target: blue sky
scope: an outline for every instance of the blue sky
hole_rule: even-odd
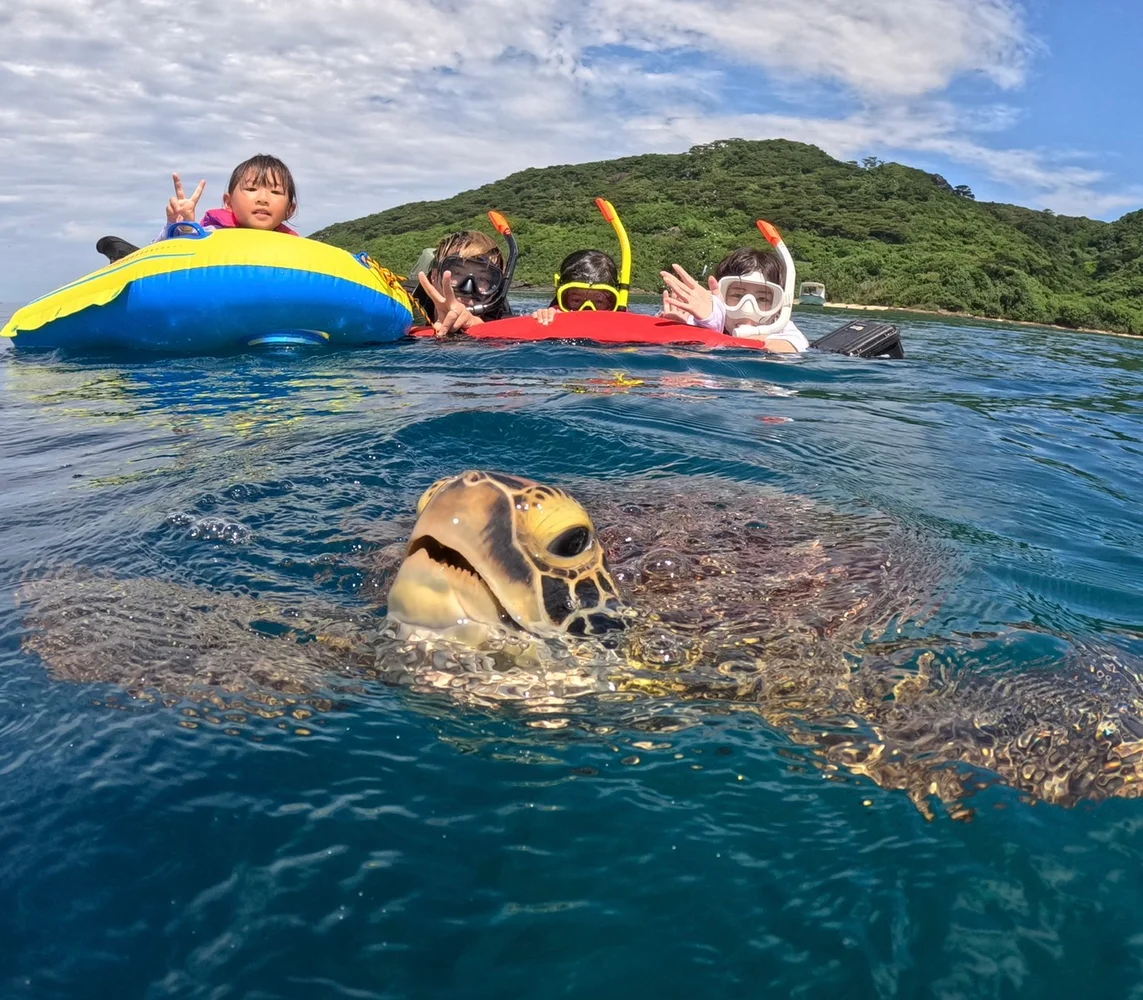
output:
[[[1034,56],[1024,85],[1000,98],[1017,112],[1012,124],[997,138],[1010,147],[1056,151],[1071,163],[1094,167],[1107,176],[1092,186],[1093,190],[1130,199],[1101,212],[1096,205],[1078,206],[1079,213],[1112,220],[1143,205],[1143,132],[1140,128],[1139,97],[1143,90],[1139,45],[1143,37],[1143,5],[1136,0],[1040,0],[1025,5],[1029,32],[1043,48]],[[980,196],[1039,207],[1037,192],[967,172],[964,179]],[[966,107],[989,105],[998,95],[972,82],[962,82],[950,89],[950,98]]]
[[[446,196],[525,168],[647,152],[676,152],[719,137],[788,138],[815,143],[841,160],[873,155],[938,172],[988,198],[1111,220],[1143,205],[1137,96],[1143,90],[1136,49],[1143,32],[1143,4],[1121,0],[582,0],[336,0],[190,0],[18,0],[0,16],[0,299],[22,302],[99,266],[93,241],[108,232],[142,243],[158,235],[174,169],[189,182],[208,180],[203,206],[217,205],[232,165],[254,152],[274,152],[290,165],[299,183],[302,232],[411,200]]]

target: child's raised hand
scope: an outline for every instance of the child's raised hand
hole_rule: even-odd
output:
[[[483,324],[483,320],[473,315],[467,307],[457,299],[451,281],[451,271],[443,272],[441,282],[445,291],[438,290],[423,271],[418,273],[418,280],[421,287],[434,303],[435,320],[433,326],[435,336],[441,338],[455,332],[462,332],[471,326]]]
[[[708,288],[703,288],[681,265],[675,264],[671,266],[675,273],[664,271],[660,273],[666,287],[664,294],[663,307],[664,314],[670,315],[681,313],[690,315],[699,321],[705,321],[713,315],[713,292],[717,290],[717,282],[711,277]]]
[[[538,321],[542,325],[546,326],[552,323],[557,313],[556,309],[552,307],[544,307],[532,313],[532,317]]]
[[[190,197],[186,197],[179,173],[173,173],[173,178],[175,194],[169,200],[166,211],[166,215],[168,224],[186,221],[192,222],[196,220],[197,204],[205,189],[206,183],[205,179],[201,180]]]
[[[668,291],[664,290],[662,294],[662,308],[659,317],[685,323],[688,315],[674,308]]]

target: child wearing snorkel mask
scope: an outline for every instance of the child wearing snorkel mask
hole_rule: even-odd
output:
[[[418,270],[418,286],[413,289],[412,297],[430,321],[437,336],[445,336],[488,321],[512,316],[508,301],[504,258],[499,246],[493,238],[479,231],[467,230],[453,233],[441,240],[426,270]]]
[[[616,311],[620,303],[618,268],[610,255],[598,250],[580,250],[568,255],[563,261],[555,278],[555,294],[548,307],[536,311],[531,315],[543,325],[550,325],[559,312],[602,311]]]
[[[735,251],[719,262],[705,289],[681,265],[673,264],[673,272],[660,271],[666,288],[663,294],[663,316],[731,335],[763,340],[767,350],[782,353],[793,353],[808,350],[809,342],[790,318],[794,277],[793,264],[776,229],[761,220],[757,225],[778,252],[745,247]]]

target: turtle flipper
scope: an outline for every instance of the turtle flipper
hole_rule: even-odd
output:
[[[194,699],[210,694],[237,695],[261,702],[274,695],[305,695],[325,689],[345,654],[320,642],[304,641],[322,626],[294,615],[288,609],[241,595],[222,594],[154,579],[119,579],[74,566],[64,566],[25,581],[17,592],[17,602],[25,608],[23,648],[39,655],[55,678],[78,683],[112,683],[137,696],[150,692]]]

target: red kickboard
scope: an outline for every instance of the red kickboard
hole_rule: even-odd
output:
[[[681,323],[641,314],[622,312],[585,312],[558,313],[551,324],[544,326],[529,315],[508,318],[470,327],[465,335],[475,339],[513,341],[578,340],[612,344],[699,345],[711,347],[722,347],[764,349],[763,342],[746,338],[737,338]],[[413,336],[432,337],[432,328],[425,327],[412,330]]]

